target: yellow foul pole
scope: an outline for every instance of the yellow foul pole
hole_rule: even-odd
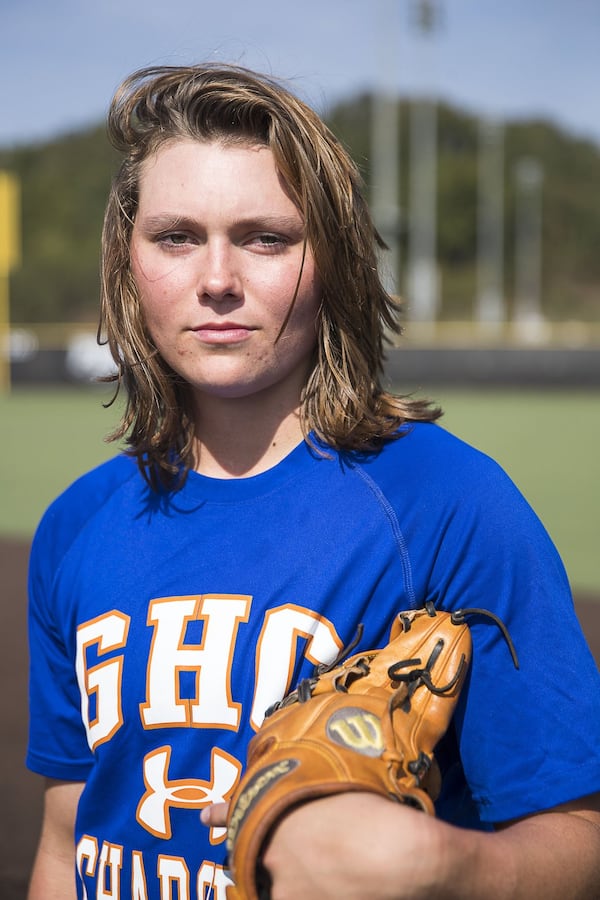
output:
[[[11,385],[10,368],[10,323],[9,278],[11,272],[20,263],[20,186],[18,178],[13,174],[6,171],[0,171],[0,391],[8,393]]]

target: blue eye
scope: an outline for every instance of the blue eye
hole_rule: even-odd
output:
[[[160,240],[176,245],[181,245],[186,243],[189,239],[187,235],[180,233],[170,233],[172,234],[163,235]]]
[[[268,233],[258,235],[255,239],[261,246],[268,247],[276,247],[284,245],[288,242],[280,235]]]

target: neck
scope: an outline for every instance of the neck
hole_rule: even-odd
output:
[[[216,478],[241,478],[258,474],[276,465],[298,445],[303,437],[297,404],[292,408],[268,408],[258,397],[254,403],[245,398],[224,400],[220,398],[205,397],[197,404],[196,425],[195,471]]]

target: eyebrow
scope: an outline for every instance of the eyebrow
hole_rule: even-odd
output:
[[[272,216],[267,214],[234,220],[233,227],[248,230],[285,231],[304,231],[305,225],[300,215],[296,216]],[[165,213],[159,215],[143,217],[136,217],[136,222],[148,232],[158,234],[166,230],[177,228],[194,230],[202,226],[201,222],[190,216]]]

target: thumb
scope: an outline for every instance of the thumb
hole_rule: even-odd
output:
[[[200,816],[200,820],[204,825],[212,827],[224,827],[227,822],[227,815],[229,807],[229,803],[221,803],[213,804],[202,809]]]

